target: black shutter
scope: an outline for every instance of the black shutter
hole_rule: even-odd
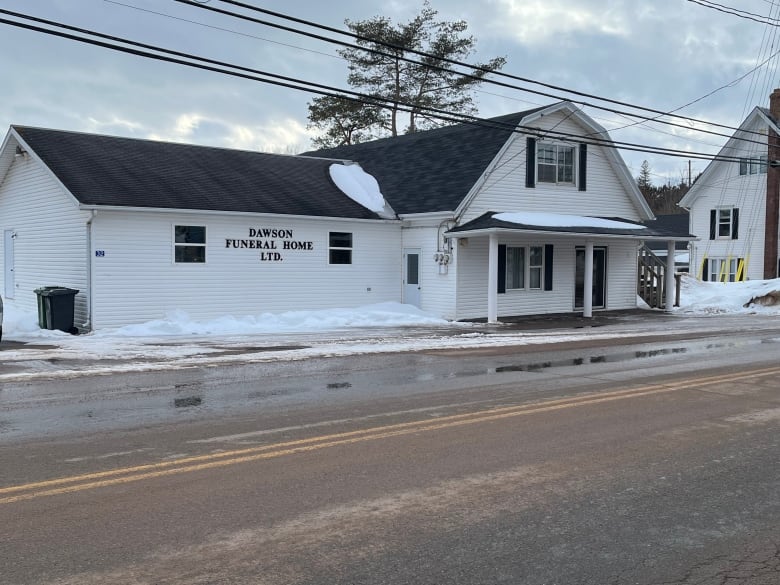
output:
[[[536,139],[532,137],[527,137],[526,156],[526,188],[535,188],[536,164]]]
[[[544,290],[549,291],[553,290],[553,245],[544,245]]]
[[[579,146],[579,159],[578,172],[579,176],[578,181],[578,187],[579,191],[586,191],[587,163],[587,144],[581,143]]]
[[[501,294],[506,292],[506,245],[498,245],[498,273],[497,275],[498,279],[498,293]]]
[[[732,230],[731,239],[738,239],[739,214],[739,208],[732,208]]]
[[[716,215],[718,210],[712,209],[710,213],[710,235],[709,239],[712,240],[716,239],[717,217]]]
[[[703,266],[702,279],[704,281],[708,281],[709,261],[705,258],[703,262]]]

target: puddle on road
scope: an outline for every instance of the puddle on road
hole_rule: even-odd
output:
[[[580,357],[554,361],[536,362],[524,364],[501,366],[494,369],[495,373],[500,373],[516,371],[525,371],[534,372],[555,367],[578,366],[586,364],[603,363],[615,363],[638,359],[654,357],[665,355],[688,353],[689,349],[685,347],[674,348],[644,351],[626,352],[607,355],[597,355],[585,357]]]
[[[200,406],[202,403],[202,396],[188,396],[190,397],[174,398],[174,408],[183,408],[196,406]]]
[[[588,364],[605,363],[615,363],[652,358],[670,355],[691,353],[732,348],[754,344],[777,343],[780,339],[763,339],[763,340],[720,343],[705,342],[691,343],[684,347],[661,348],[650,350],[641,350],[608,354],[591,355],[557,360],[527,362],[516,364],[510,364],[484,370],[469,370],[449,373],[439,377],[449,378],[488,375],[497,373],[520,372],[539,372],[550,368],[580,366]],[[436,377],[431,372],[427,372],[418,377],[418,381],[429,381]]]
[[[326,388],[330,390],[347,388],[351,388],[352,384],[349,382],[337,382],[335,383],[328,383],[326,387]]]

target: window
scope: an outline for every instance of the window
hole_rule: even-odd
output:
[[[710,240],[721,239],[738,239],[739,213],[739,209],[731,207],[723,207],[710,210]]]
[[[352,233],[342,232],[329,232],[329,264],[352,264]]]
[[[541,289],[542,285],[544,266],[544,250],[542,246],[518,247],[506,246],[506,272],[505,289]]]
[[[574,146],[547,144],[543,143],[538,145],[537,162],[538,171],[537,169],[538,182],[555,183],[565,183],[574,184]]]
[[[543,248],[540,246],[531,246],[529,249],[529,289],[542,289],[543,259]]]
[[[737,282],[738,267],[741,259],[737,258],[710,258],[708,264],[708,280],[711,282]]]
[[[767,155],[761,155],[760,157],[754,158],[740,158],[739,163],[739,175],[765,174],[767,171]]]
[[[206,226],[188,226],[176,225],[174,228],[174,233],[175,263],[205,263],[206,257]]]
[[[519,247],[513,247],[507,246],[506,251],[506,289],[520,289],[525,288],[525,248]]]

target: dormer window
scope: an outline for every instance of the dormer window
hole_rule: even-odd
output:
[[[537,155],[537,179],[539,183],[574,184],[574,154],[575,148],[572,146],[547,143],[539,143]]]
[[[586,191],[588,150],[586,144],[573,145],[539,141],[537,138],[528,136],[526,140],[526,188],[535,188],[537,184],[553,185],[576,186],[579,191]],[[577,161],[575,174],[575,152]]]

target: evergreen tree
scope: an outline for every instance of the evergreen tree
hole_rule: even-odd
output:
[[[311,141],[316,148],[325,148],[362,142],[376,137],[373,130],[376,120],[382,116],[383,112],[380,108],[365,104],[359,101],[327,96],[314,99],[309,105],[309,128],[317,128],[323,132]]]
[[[648,161],[644,160],[641,165],[640,169],[640,173],[637,179],[637,184],[640,191],[647,199],[649,197],[653,188],[651,178],[650,167]]]
[[[468,26],[465,21],[446,22],[436,20],[437,13],[426,0],[419,14],[408,23],[395,25],[388,18],[379,16],[363,21],[345,21],[348,28],[360,38],[356,42],[361,48],[343,48],[338,53],[349,62],[348,85],[357,92],[379,98],[376,105],[362,105],[354,100],[326,96],[314,99],[309,104],[309,127],[324,131],[314,142],[316,146],[327,147],[355,143],[380,136],[407,133],[439,126],[443,123],[427,115],[424,108],[433,108],[461,114],[476,114],[476,109],[471,92],[490,72],[499,70],[507,61],[501,56],[476,66],[478,70],[468,70],[468,77],[458,74],[447,60],[464,61],[474,52],[475,38],[465,35]],[[420,51],[431,55],[424,57],[410,51]],[[403,59],[411,59],[420,63],[411,63]]]

